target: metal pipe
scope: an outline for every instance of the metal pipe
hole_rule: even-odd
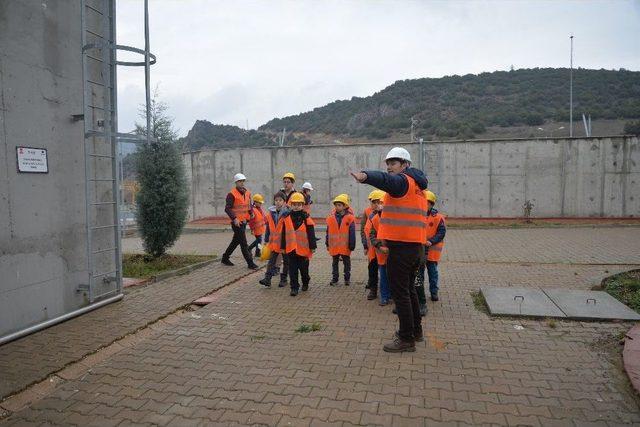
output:
[[[145,44],[145,80],[146,102],[146,140],[147,144],[150,144],[151,134],[151,127],[150,106],[151,102],[150,87],[150,53],[149,30],[148,0],[144,0],[144,12]]]
[[[1,337],[0,338],[0,346],[14,340],[62,322],[85,313],[122,299],[125,294],[120,294],[115,296],[68,313],[41,323],[32,326],[17,332]]]

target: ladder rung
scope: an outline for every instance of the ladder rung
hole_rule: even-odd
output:
[[[96,203],[92,203],[90,204],[94,206],[99,205],[109,205],[116,204],[116,202],[94,202]]]
[[[92,275],[92,279],[93,278],[104,276],[110,274],[112,274],[117,273],[117,269],[116,271],[112,271],[99,274],[95,275]]]
[[[111,248],[109,248],[96,251],[93,251],[92,254],[97,254],[112,251],[117,250],[117,248],[115,247]]]
[[[101,229],[112,228],[117,227],[117,224],[112,224],[114,225],[95,226],[90,228],[93,230],[97,229]]]
[[[93,154],[89,154],[89,156],[94,157],[105,158],[109,158],[113,159],[114,157],[115,156],[103,155]]]
[[[108,182],[115,181],[115,179],[89,179],[89,181],[98,182]]]

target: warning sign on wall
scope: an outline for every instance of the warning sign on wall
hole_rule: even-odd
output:
[[[42,148],[20,147],[16,147],[18,172],[29,173],[48,173],[48,169],[47,150]]]

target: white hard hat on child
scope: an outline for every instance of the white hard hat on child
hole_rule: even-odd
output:
[[[408,162],[412,162],[411,161],[410,153],[405,149],[400,147],[393,147],[387,154],[385,161],[391,159],[399,159],[404,160]]]
[[[242,180],[246,180],[246,176],[244,174],[240,173],[234,175],[234,182],[236,182]]]
[[[313,188],[310,182],[305,182],[302,187],[303,189],[307,189],[313,191]]]

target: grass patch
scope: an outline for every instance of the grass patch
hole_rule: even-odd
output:
[[[307,333],[321,330],[321,327],[320,323],[315,322],[310,325],[304,324],[302,324],[297,328],[295,330],[296,333]]]
[[[546,323],[548,327],[553,329],[557,328],[557,322],[555,319],[551,318],[547,318],[546,321]]]
[[[472,291],[471,294],[474,306],[477,310],[486,314],[489,314],[489,311],[488,306],[484,297],[480,291]]]
[[[640,270],[632,270],[624,273],[617,274],[607,278],[603,282],[603,287],[605,291],[638,313],[640,313]]]
[[[267,337],[264,335],[255,335],[250,337],[251,341],[259,341],[264,339]]]
[[[124,254],[123,259],[123,276],[135,278],[149,278],[163,272],[177,269],[201,262],[216,258],[212,255],[176,255],[166,254],[160,257],[155,258],[142,254]]]

